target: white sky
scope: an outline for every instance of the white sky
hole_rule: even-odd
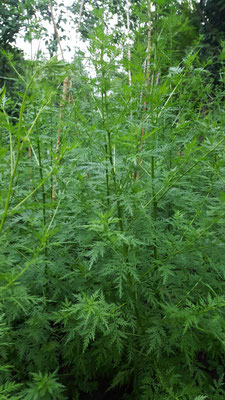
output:
[[[68,61],[72,60],[76,50],[80,49],[86,53],[88,53],[86,44],[82,42],[79,38],[79,34],[76,32],[76,28],[73,23],[69,22],[65,23],[67,24],[61,23],[61,25],[65,32],[60,32],[60,36],[65,34],[69,38],[66,40],[62,40],[61,45],[63,50],[64,58]],[[31,59],[35,59],[37,54],[37,50],[41,50],[44,55],[48,58],[50,57],[45,45],[45,40],[44,38],[40,40],[33,39],[31,43],[27,41],[24,41],[24,32],[21,32],[16,41],[16,46],[24,51],[25,58]],[[43,25],[48,31],[51,36],[54,32],[53,25],[43,21]],[[71,6],[75,0],[62,0],[64,1],[57,0],[58,3],[64,3],[64,7]],[[65,14],[65,18],[69,19],[69,10],[64,9]],[[61,55],[62,54],[58,53],[58,58],[61,59]],[[57,19],[57,14],[55,9],[55,18]],[[69,46],[71,50],[68,50],[67,46]]]
[[[61,21],[61,27],[66,31],[60,32],[60,36],[65,34],[68,38],[67,40],[62,40],[61,44],[63,51],[64,58],[69,62],[72,61],[75,53],[79,49],[83,50],[88,59],[89,53],[87,48],[87,44],[81,41],[79,34],[76,30],[76,26],[73,22],[69,22],[70,18],[70,14],[66,7],[71,6],[75,0],[57,0],[57,4],[64,3],[64,9],[65,17],[69,21],[65,24]],[[46,48],[45,43],[45,39],[39,40],[32,39],[32,43],[24,40],[24,34],[22,31],[16,42],[16,46],[24,51],[25,58],[31,59],[35,59],[37,54],[38,50],[41,50],[44,55],[48,58],[50,57],[49,53]],[[51,36],[54,32],[53,25],[43,21],[43,25],[48,31]],[[58,59],[61,59],[61,55],[62,54],[58,53]],[[57,14],[55,9],[54,12],[55,16],[57,20]],[[114,22],[112,18],[112,25],[114,25],[115,21]],[[71,50],[68,50],[67,46],[69,46]],[[62,9],[62,7],[59,8]]]

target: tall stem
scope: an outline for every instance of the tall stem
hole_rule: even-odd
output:
[[[131,68],[131,56],[130,39],[130,1],[128,0],[126,0],[126,5],[127,11],[126,9],[127,21],[127,37],[128,55],[128,73],[129,85],[131,88],[132,83]]]
[[[101,56],[100,60],[101,70],[101,79],[102,77],[101,88],[102,112],[103,126],[106,133],[106,142],[105,147],[106,155],[109,161],[110,167],[110,175],[113,182],[114,194],[116,202],[118,221],[119,219],[119,226],[120,230],[124,235],[123,214],[121,204],[120,202],[118,185],[116,173],[112,143],[112,132],[110,128],[109,119],[109,102],[107,96],[107,92],[105,82],[105,74],[104,51],[104,46],[102,43],[101,50]],[[138,324],[143,333],[143,328],[142,319],[139,311],[138,302],[138,295],[136,290],[136,286],[132,276],[128,272],[127,276],[128,280],[128,291],[127,296],[131,295],[130,296],[132,300]],[[123,253],[123,258],[126,265],[129,261],[128,258],[129,254],[128,249],[128,245],[124,242],[122,247]],[[107,169],[106,175],[107,189],[107,193],[109,190],[109,172]],[[103,24],[103,32],[104,30],[104,22]]]
[[[152,195],[154,199],[153,202],[153,219],[155,225],[157,218],[157,202],[155,194],[155,182],[154,184],[155,178],[155,167],[156,161],[154,156],[152,156],[151,159],[151,165],[152,189]],[[154,258],[157,259],[157,246],[154,244],[153,246]]]
[[[43,183],[41,187],[42,193],[42,201],[43,219],[43,224],[45,227],[46,223],[46,208],[45,210],[46,198],[45,187],[44,183],[43,174],[42,160],[41,155],[40,142],[38,137],[37,142],[38,155],[39,169],[40,179]]]
[[[13,166],[12,148],[11,129],[10,124],[8,119],[7,119],[10,135],[10,144],[11,166],[11,171],[9,185],[6,198],[5,205],[2,218],[0,225],[0,233],[1,235],[6,219],[10,202],[10,200],[13,188],[13,185],[16,174],[19,161],[21,152],[23,148],[24,144],[24,140],[20,142],[23,117],[23,116],[25,108],[28,91],[31,85],[36,74],[36,72],[35,72],[26,88],[20,109],[18,125],[17,130],[17,137],[18,135],[17,144],[17,154],[16,159]],[[42,108],[34,120],[27,134],[27,139],[28,139],[31,132],[42,110]]]
[[[50,11],[51,17],[54,29],[55,34],[57,41],[60,51],[61,55],[63,61],[65,61],[63,52],[60,39],[58,31],[57,26],[55,19],[53,8],[51,0],[49,1]]]
[[[46,197],[44,181],[43,175],[43,171],[41,154],[40,143],[38,135],[38,132],[37,133],[37,137],[38,137],[37,141],[38,157],[39,167],[40,181],[43,182],[41,186],[42,196],[42,210],[43,224],[45,230],[46,224],[46,210],[45,206],[46,202]],[[44,251],[46,257],[47,255],[47,248],[48,247],[44,246]],[[37,128],[36,131],[38,131],[39,130]]]
[[[147,35],[147,49],[146,70],[145,88],[144,101],[143,108],[142,123],[139,152],[138,165],[142,164],[141,163],[141,155],[143,146],[144,128],[144,120],[146,112],[147,106],[147,99],[149,83],[150,72],[151,46],[151,0],[148,0],[148,14]],[[139,179],[140,174],[139,169],[137,171],[136,178]]]
[[[58,158],[58,155],[59,149],[61,145],[61,128],[64,110],[65,104],[66,102],[68,89],[72,86],[71,84],[71,80],[69,76],[66,76],[66,77],[63,82],[62,99],[60,105],[59,119],[57,136],[56,151],[56,158]],[[57,25],[55,19],[53,8],[51,0],[49,0],[50,12],[53,25],[57,41],[60,51],[62,59],[65,63],[65,60],[63,52],[59,35]],[[54,182],[52,188],[52,199],[56,201],[56,176],[54,176],[53,179]],[[70,92],[68,100],[70,102],[74,102],[72,95]],[[82,13],[82,9],[81,7],[81,11]],[[80,14],[80,18],[81,20],[81,16]]]
[[[102,112],[103,124],[105,128],[106,132],[106,138],[107,142],[105,148],[107,152],[106,156],[108,157],[110,164],[112,179],[113,179],[114,191],[116,197],[117,211],[118,218],[119,220],[119,224],[121,232],[123,232],[123,228],[122,213],[120,202],[118,196],[118,191],[116,175],[114,162],[113,161],[113,154],[111,140],[111,131],[109,125],[109,116],[108,103],[107,94],[105,86],[105,75],[104,60],[103,55],[104,57],[104,49],[102,45],[101,50],[101,59],[102,81],[101,86],[102,108]],[[109,193],[109,179],[108,168],[107,166],[106,172],[107,194]]]
[[[17,154],[17,155],[12,173],[11,173],[9,185],[7,193],[5,205],[3,213],[3,215],[0,226],[0,235],[2,231],[5,223],[9,206],[14,180],[16,173],[20,156],[21,150],[22,149],[18,149]]]
[[[153,201],[153,213],[154,229],[154,233],[155,235],[154,240],[155,240],[157,236],[156,231],[157,209],[158,205],[155,193],[155,175],[156,163],[157,161],[155,155],[152,155],[151,160],[151,167],[152,195],[154,200]],[[152,75],[151,90],[150,88],[151,94],[152,94],[154,87],[158,85],[159,74],[156,75],[156,81],[155,78],[155,67]],[[156,137],[155,132],[152,136],[152,144],[153,154],[156,147]],[[156,68],[157,57],[157,48],[155,45],[154,58],[154,65]],[[153,247],[154,258],[157,259],[157,247],[155,243],[154,242]],[[153,111],[151,105],[150,104],[150,109],[151,113]],[[157,121],[156,124],[157,126]]]
[[[102,79],[101,88],[101,108],[103,124],[104,128],[106,124],[105,117],[105,109],[104,94],[105,96],[104,85],[105,76],[104,65],[104,60],[103,55],[104,57],[104,50],[102,45],[101,47],[101,57],[100,61],[101,65],[101,75]],[[108,158],[108,146],[107,141],[106,139],[105,148],[105,153],[106,163],[105,170],[106,184],[107,202],[108,210],[110,206],[110,198],[109,181],[109,177]]]

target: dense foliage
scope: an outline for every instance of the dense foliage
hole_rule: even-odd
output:
[[[191,400],[223,400],[225,395],[224,383],[225,309],[224,282],[225,275],[224,208],[225,200],[224,129],[225,117],[223,84],[224,80],[224,41],[218,44],[216,78],[211,68],[214,55],[204,52],[203,36],[198,36],[199,6],[210,8],[211,2],[148,1],[143,0],[136,2],[127,2],[123,11],[113,2],[93,2],[85,8],[82,29],[89,44],[89,62],[92,66],[91,73],[85,70],[85,56],[78,51],[71,65],[54,57],[49,60],[23,61],[19,67],[10,54],[4,55],[16,81],[16,100],[5,87],[1,87],[0,196],[0,398],[6,400],[90,399]],[[110,26],[112,11],[117,14],[122,31],[118,35],[118,26]],[[132,22],[128,30],[125,17]],[[14,105],[19,112],[12,113]]]

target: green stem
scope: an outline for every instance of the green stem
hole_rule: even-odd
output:
[[[37,143],[38,155],[39,167],[40,179],[43,183],[41,187],[42,193],[42,203],[43,217],[43,221],[44,227],[46,224],[46,211],[45,207],[46,201],[46,197],[44,181],[43,175],[42,158],[41,160],[40,142],[38,137]]]
[[[106,93],[105,94],[105,105],[106,109],[107,131],[108,145],[109,153],[109,157],[111,168],[111,172],[113,180],[114,186],[114,190],[116,198],[117,210],[117,214],[118,216],[120,229],[121,233],[124,233],[123,221],[122,216],[122,210],[120,202],[118,195],[118,188],[115,168],[113,162],[113,158],[111,140],[111,134],[109,129],[108,128],[108,106],[107,102]],[[142,331],[144,331],[144,327],[143,326],[142,321],[137,302],[138,302],[136,288],[136,286],[133,281],[132,277],[128,273],[128,279],[129,287],[130,289],[132,294],[132,298],[134,298],[134,308],[138,323]],[[124,258],[127,263],[128,260],[128,247],[124,242],[123,247]]]
[[[20,137],[22,125],[23,115],[25,108],[26,100],[28,92],[29,89],[32,83],[35,76],[35,74],[34,74],[26,88],[23,98],[21,108],[20,106],[20,111],[18,124],[17,133],[18,138],[17,141],[17,156],[15,162],[14,167],[12,167],[12,159],[11,162],[11,173],[9,185],[7,193],[5,205],[3,213],[3,215],[0,226],[0,234],[1,234],[5,223],[9,206],[14,180],[16,173],[20,156],[24,143],[24,140],[21,144],[20,141]],[[11,158],[12,156],[12,148],[11,137],[10,139],[10,148]],[[27,138],[31,132],[33,128],[33,123],[32,126],[28,132]]]
[[[61,160],[62,156],[58,159],[57,163],[50,171],[36,187],[32,192],[28,195],[19,203],[12,209],[10,214],[13,213],[33,195],[43,184],[55,171]],[[1,234],[1,230],[0,232]]]
[[[182,166],[169,178],[165,185],[164,184],[155,195],[155,196],[150,199],[146,204],[142,206],[143,208],[144,209],[148,207],[151,203],[153,203],[156,198],[158,202],[163,198],[168,191],[172,188],[175,183],[179,181],[179,179],[186,175],[196,166],[202,161],[207,158],[208,155],[210,154],[225,141],[225,138],[222,138],[216,145],[203,156],[200,158],[189,167],[186,170],[182,171]],[[126,229],[127,231],[130,227],[135,221],[137,217],[135,216],[134,216],[129,224]],[[186,163],[183,165],[186,165],[189,160],[191,156],[191,153],[188,158],[187,156]],[[144,172],[147,172],[142,166],[140,167],[146,171]]]
[[[153,204],[153,216],[154,226],[155,224],[157,219],[157,201],[155,195],[155,162],[155,158],[153,155],[151,158],[152,180],[152,195],[154,199]],[[154,244],[153,246],[154,258],[157,259],[157,246]],[[156,226],[155,225],[154,227],[154,232],[156,228]],[[155,236],[156,238],[156,233]]]
[[[119,198],[119,194],[116,174],[115,167],[113,161],[113,155],[111,139],[111,130],[109,124],[109,113],[108,106],[107,95],[105,87],[105,75],[103,55],[104,49],[102,45],[101,50],[101,60],[102,78],[101,89],[102,109],[102,113],[103,125],[105,129],[106,133],[106,140],[107,142],[105,146],[105,150],[107,151],[106,155],[109,160],[110,164],[111,174],[113,182],[115,196],[116,198],[117,212],[119,223],[121,233],[124,233],[124,230],[122,214],[122,210]],[[139,312],[137,301],[138,301],[137,296],[136,287],[132,278],[128,272],[128,278],[129,288],[131,292],[131,296],[134,301],[133,302],[135,312],[138,323],[142,331],[144,330],[140,313]],[[123,251],[124,259],[127,264],[128,261],[128,246],[123,242]],[[109,192],[109,175],[107,169],[106,173],[107,179],[106,178],[107,186],[107,195]]]
[[[17,155],[14,167],[10,177],[9,187],[8,188],[6,200],[5,205],[1,222],[0,227],[0,233],[1,235],[4,226],[7,215],[8,210],[13,186],[14,180],[16,173],[19,160],[20,156],[20,149],[18,149]]]
[[[117,212],[118,217],[119,221],[119,224],[121,232],[125,231],[124,230],[123,228],[122,211],[120,201],[118,195],[118,189],[116,175],[115,168],[113,162],[112,148],[111,141],[111,136],[110,131],[107,131],[108,146],[109,152],[109,159],[111,168],[111,172],[113,180],[115,196],[116,196]]]
[[[102,75],[101,92],[101,108],[103,123],[104,128],[105,126],[105,112],[104,95],[105,91],[104,90],[104,82],[105,76],[104,65],[104,58],[103,60],[104,50],[102,45],[101,48],[101,71]],[[110,208],[110,198],[109,179],[108,159],[108,146],[107,141],[106,139],[105,148],[106,165],[105,169],[106,183],[107,203],[108,209]]]
[[[107,162],[108,157],[108,153],[107,144],[105,144],[105,148],[106,160],[106,166],[105,170],[106,180],[106,184],[107,198],[107,202],[108,210],[110,206],[110,202],[109,195],[110,197],[109,186],[109,172]]]

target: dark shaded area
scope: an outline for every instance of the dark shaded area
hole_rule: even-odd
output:
[[[126,399],[128,395],[127,390],[127,388],[117,388],[107,391],[107,384],[104,382],[103,381],[100,385],[100,386],[99,390],[89,394],[85,394],[85,393],[80,394],[80,400],[111,400]],[[72,396],[71,399],[72,400]]]
[[[192,19],[198,28],[199,32],[202,36],[202,41],[201,45],[200,54],[204,61],[208,63],[207,69],[212,75],[216,86],[220,83],[220,70],[222,66],[222,62],[220,56],[222,48],[222,43],[225,39],[225,4],[224,0],[201,0],[200,3],[196,3],[196,9],[192,15]]]

